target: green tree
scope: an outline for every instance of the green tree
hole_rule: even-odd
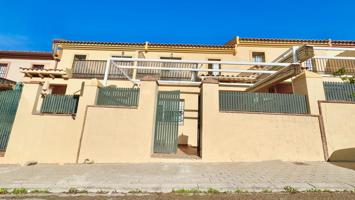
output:
[[[342,68],[333,73],[333,75],[340,78],[345,82],[352,83],[350,84],[355,84],[355,76],[351,75],[348,75],[346,69],[344,68]]]
[[[333,73],[333,75],[340,78],[345,82],[352,84],[355,84],[355,76],[353,75],[348,75],[346,69],[344,68],[342,68]],[[351,94],[354,96],[355,96],[355,93]]]

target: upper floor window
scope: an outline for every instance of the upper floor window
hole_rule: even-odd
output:
[[[1,78],[5,78],[6,76],[8,65],[7,63],[0,63],[0,76]]]
[[[162,62],[162,67],[177,67],[177,64],[176,63],[164,62],[163,64]],[[161,60],[180,60],[183,58],[179,57],[160,57]]]
[[[118,55],[113,55],[112,58],[132,58],[132,56]]]
[[[180,60],[183,58],[179,57],[160,57],[160,59],[169,60]]]
[[[252,52],[252,62],[265,62],[265,52]]]
[[[65,95],[66,93],[67,86],[65,85],[50,85],[49,88],[50,94],[57,95]]]
[[[40,70],[44,69],[44,65],[40,64],[33,64],[32,67],[32,69],[39,70]]]
[[[87,55],[86,57],[86,55],[82,55],[76,54],[78,55],[74,55],[74,60],[86,60]]]
[[[217,63],[212,63],[208,64],[208,69],[214,69],[218,70],[221,69],[221,65]],[[217,76],[221,74],[220,73],[219,71],[209,71],[208,74],[209,75]],[[216,61],[220,62],[222,60],[220,59],[208,59],[208,61]]]

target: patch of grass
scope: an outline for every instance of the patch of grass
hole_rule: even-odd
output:
[[[317,193],[324,192],[333,192],[331,190],[327,189],[322,189],[324,190],[316,188],[314,188],[306,190],[306,192],[313,192]]]
[[[108,194],[110,192],[108,191],[100,190],[95,193],[99,194]]]
[[[233,192],[236,193],[247,193],[249,191],[238,189],[237,189]]]
[[[204,192],[198,189],[194,188],[195,189],[182,189],[174,190],[174,188],[172,192],[175,193],[180,193],[184,194],[185,192],[185,194],[194,193],[192,194],[198,193],[202,193]]]
[[[40,193],[45,194],[50,193],[49,190],[45,189],[34,189],[36,190],[31,190],[30,193]]]
[[[268,189],[264,189],[263,188],[262,193],[272,193],[272,190]]]
[[[14,194],[27,194],[28,193],[27,189],[23,188],[17,188],[13,189],[11,193]]]
[[[76,188],[70,188],[67,193],[70,194],[81,194],[88,193],[88,191],[86,190],[80,190]]]
[[[299,192],[296,188],[289,186],[285,186],[284,189],[285,192],[292,194],[294,194]]]
[[[209,188],[207,191],[207,193],[214,194],[220,193],[220,191],[216,189],[212,188]]]
[[[132,190],[127,193],[134,194],[145,193],[141,190],[137,189],[136,190]]]
[[[5,188],[0,188],[0,194],[8,194],[10,192]]]
[[[315,188],[311,188],[311,189],[306,190],[306,192],[322,192],[322,190],[320,189]]]

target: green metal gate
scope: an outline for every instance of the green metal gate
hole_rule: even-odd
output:
[[[22,90],[22,86],[19,86],[18,88],[14,90],[0,91],[0,150],[4,151],[6,148],[11,131],[13,123],[15,119],[16,114]]]
[[[155,132],[154,143],[154,153],[176,153],[177,149],[178,142],[179,108],[180,95],[180,91],[159,91],[158,96],[156,116]]]

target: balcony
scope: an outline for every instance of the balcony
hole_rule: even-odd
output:
[[[140,79],[147,77],[160,81],[160,83],[179,83],[177,84],[194,83],[199,84],[203,79],[208,78],[215,79],[224,84],[236,84],[244,86],[252,86],[258,82],[265,79],[271,75],[282,71],[282,79],[294,75],[300,71],[294,69],[298,66],[287,63],[244,62],[222,61],[188,60],[172,60],[152,59],[130,58],[110,58],[110,65],[107,65],[107,61],[103,60],[88,60],[74,61],[72,69],[72,78],[91,78],[104,79],[105,85],[107,80],[113,80],[118,79],[129,80],[135,83],[139,82]]]
[[[77,60],[73,62],[72,73],[72,77],[75,78],[92,78],[103,79],[105,74],[106,65],[107,61],[103,60]],[[109,74],[109,79],[125,79],[125,77],[124,73],[125,73],[130,76],[132,75],[133,70],[131,69],[119,69],[114,67],[112,62],[111,64]],[[118,64],[126,66],[132,66],[134,62],[119,62]]]
[[[159,80],[191,80],[192,74],[193,72],[186,71],[166,70],[162,70],[165,68],[179,69],[180,68],[189,68],[196,69],[198,64],[190,63],[176,63],[164,62],[160,61],[154,62],[155,61],[149,62],[139,61],[135,64],[143,68],[136,69],[136,78],[140,79],[147,76],[156,78]],[[78,61],[74,61],[73,65],[72,78],[92,78],[103,79],[105,74],[106,65],[107,61],[103,60],[82,60]],[[127,77],[132,77],[134,70],[133,68],[123,68],[126,67],[132,67],[135,62],[133,61],[111,61],[108,74],[108,79],[115,80],[123,79],[127,79]],[[162,69],[156,69],[161,67]]]
[[[355,75],[355,48],[347,48],[325,47],[316,47],[306,46],[309,47],[302,50],[302,51],[306,50],[310,51],[309,55],[313,55],[302,59],[298,59],[298,63],[299,61],[305,69],[321,74],[327,75],[331,75],[341,69],[345,70],[346,75]]]
[[[309,70],[317,73],[326,74],[332,75],[333,74],[339,70],[344,69],[347,75],[355,75],[355,57],[315,57],[303,63],[303,67],[304,67]]]

